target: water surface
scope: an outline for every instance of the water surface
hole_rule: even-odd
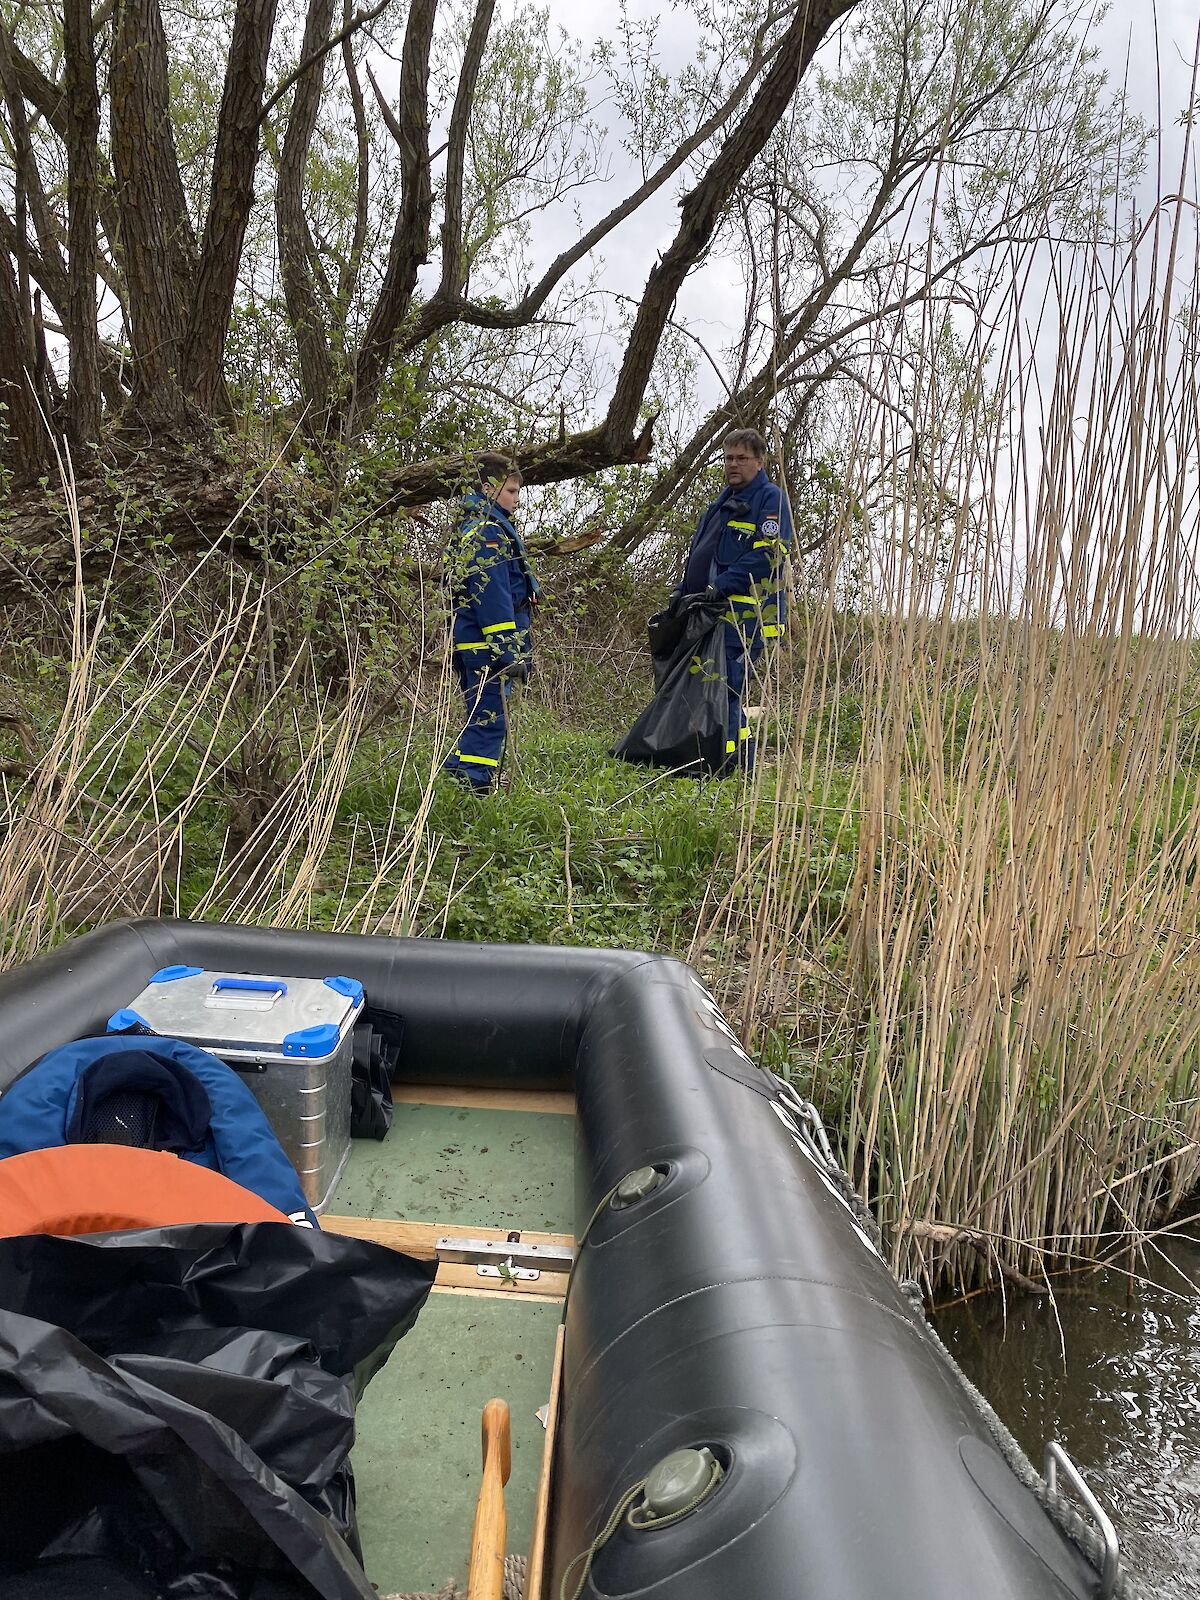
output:
[[[1044,1441],[1056,1437],[1079,1467],[1114,1520],[1127,1564],[1147,1600],[1200,1600],[1200,1227],[1194,1219],[1186,1236],[1167,1241],[1147,1258],[1139,1283],[1113,1271],[1056,1281],[1054,1305],[1029,1298],[979,1297],[937,1313],[933,1323],[969,1377],[981,1388],[1031,1458],[1040,1466]]]

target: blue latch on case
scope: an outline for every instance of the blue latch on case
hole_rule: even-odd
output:
[[[110,1017],[106,1025],[106,1033],[134,1033],[153,1034],[154,1030],[138,1012],[130,1008],[121,1008]]]
[[[149,979],[149,984],[162,984],[200,975],[204,968],[183,964],[177,964],[165,967],[155,972]]]
[[[352,978],[344,976],[330,976],[323,980],[324,984],[339,994],[350,999],[356,1005],[362,1002],[364,995],[364,989],[362,983]]]
[[[332,1054],[339,1042],[340,1030],[335,1024],[327,1023],[312,1026],[289,1033],[282,1041],[282,1052],[287,1055],[315,1058]]]

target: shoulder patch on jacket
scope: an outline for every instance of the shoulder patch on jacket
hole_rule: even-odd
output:
[[[780,529],[780,523],[777,517],[771,517],[762,522],[760,531],[767,536],[777,537]]]

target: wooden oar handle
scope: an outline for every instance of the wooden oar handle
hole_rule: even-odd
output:
[[[468,1580],[468,1600],[503,1600],[506,1517],[503,1488],[510,1476],[511,1464],[510,1411],[504,1399],[492,1398],[485,1407],[482,1416],[482,1449],[483,1473],[473,1529]]]

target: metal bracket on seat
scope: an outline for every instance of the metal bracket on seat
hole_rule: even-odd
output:
[[[515,1232],[506,1240],[488,1240],[466,1237],[442,1236],[436,1240],[436,1252],[439,1262],[475,1264],[478,1276],[536,1282],[542,1271],[566,1274],[570,1272],[574,1257],[573,1251],[566,1246],[522,1242],[519,1233]]]
[[[481,1263],[476,1265],[476,1274],[480,1277],[500,1279],[507,1282],[516,1281],[537,1281],[541,1276],[540,1269],[529,1269],[515,1266],[509,1261],[496,1265]]]
[[[1096,1600],[1110,1600],[1114,1592],[1118,1568],[1119,1544],[1115,1527],[1081,1473],[1058,1442],[1053,1440],[1047,1442],[1044,1449],[1043,1474],[1051,1494],[1058,1494],[1057,1475],[1059,1467],[1100,1530],[1104,1544],[1104,1554],[1099,1587],[1096,1594]]]

